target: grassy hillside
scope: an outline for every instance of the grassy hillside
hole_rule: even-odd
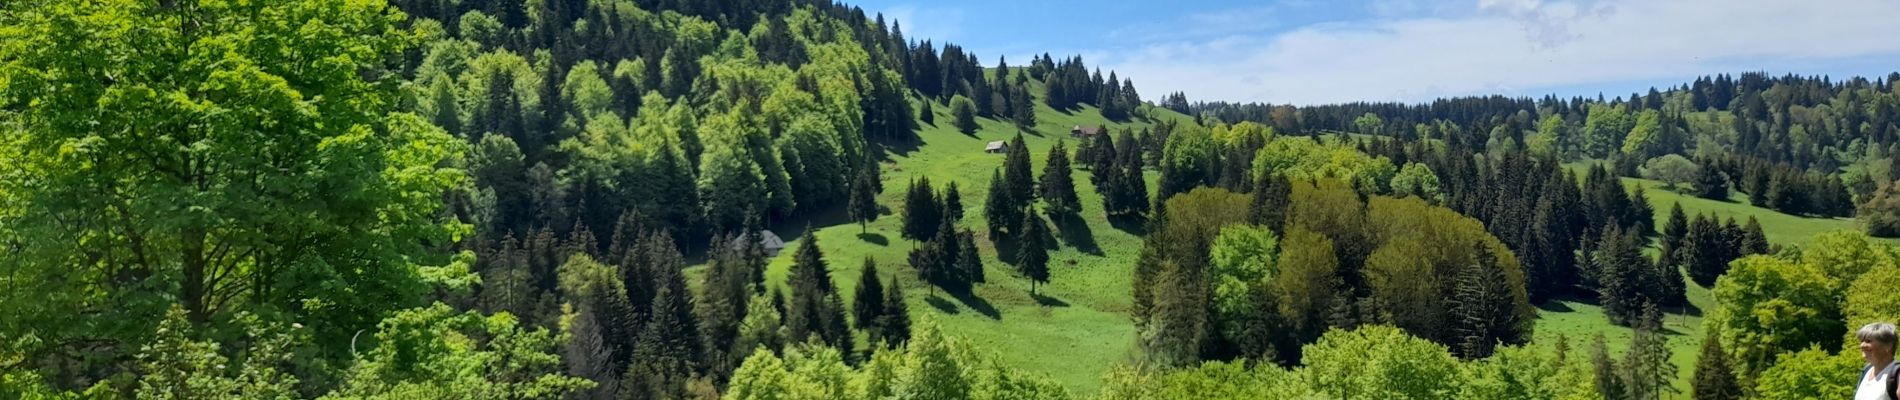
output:
[[[1127,359],[1135,340],[1135,329],[1128,315],[1132,261],[1140,247],[1140,237],[1112,226],[1102,213],[1102,200],[1083,169],[1075,169],[1076,188],[1084,207],[1082,228],[1056,233],[1066,241],[1051,256],[1051,282],[1031,297],[1027,280],[1020,277],[1010,265],[1001,263],[987,238],[979,238],[988,280],[968,293],[948,293],[923,284],[905,258],[915,244],[899,236],[904,191],[912,178],[928,177],[937,186],[957,181],[965,208],[964,226],[984,237],[986,229],[983,207],[992,170],[1001,166],[1003,155],[982,152],[986,142],[1013,138],[1018,132],[1011,122],[980,118],[981,129],[973,136],[956,132],[947,106],[936,104],[935,125],[922,124],[916,146],[890,145],[883,173],[886,189],[878,201],[886,210],[863,234],[839,212],[811,217],[810,222],[848,305],[864,257],[875,259],[886,279],[893,275],[903,280],[914,318],[938,319],[947,331],[993,350],[1008,364],[1049,374],[1076,393],[1093,393],[1108,368]],[[1061,139],[1073,150],[1078,143],[1068,136],[1073,125],[1103,125],[1116,128],[1149,126],[1151,121],[1109,122],[1092,106],[1065,113],[1039,103],[1036,130],[1025,134],[1038,175],[1049,148]],[[804,220],[781,224],[775,229],[788,240],[787,251],[772,262],[767,272],[769,282],[783,282],[791,262],[791,251],[803,237]],[[1189,118],[1166,109],[1149,110],[1157,120]]]
[[[888,144],[884,167],[885,191],[878,200],[886,211],[862,232],[839,211],[778,224],[774,229],[788,241],[787,251],[772,261],[767,273],[769,282],[784,282],[794,249],[806,236],[802,229],[811,225],[848,305],[863,258],[876,259],[885,280],[896,275],[905,287],[914,319],[937,319],[947,331],[992,350],[1007,364],[1052,376],[1076,394],[1094,393],[1108,368],[1131,359],[1136,331],[1129,317],[1131,267],[1142,242],[1139,236],[1110,224],[1102,214],[1102,199],[1078,164],[1074,179],[1084,208],[1082,225],[1057,235],[1065,239],[1060,249],[1051,254],[1051,282],[1032,297],[1028,283],[1009,265],[1001,263],[987,238],[980,240],[988,281],[967,293],[949,293],[924,284],[905,260],[914,243],[899,237],[904,191],[911,179],[929,177],[935,186],[957,181],[965,208],[964,226],[984,236],[983,206],[991,171],[1001,166],[1002,155],[983,152],[986,142],[1011,139],[1019,131],[1008,121],[979,119],[982,128],[972,136],[955,131],[947,105],[934,104],[936,124],[921,124],[918,143]],[[1670,205],[1680,200],[1687,213],[1708,213],[1745,220],[1750,215],[1760,220],[1771,242],[1784,245],[1801,243],[1822,232],[1855,228],[1853,220],[1794,216],[1748,205],[1743,198],[1721,202],[1675,193],[1654,180],[1625,179],[1625,184],[1646,189],[1661,227]],[[1593,299],[1570,299],[1541,305],[1535,341],[1548,344],[1564,336],[1576,357],[1586,357],[1591,338],[1602,333],[1612,351],[1620,353],[1631,341],[1631,330],[1610,325]],[[1701,314],[1714,305],[1708,288],[1688,284],[1691,308],[1666,311],[1672,359],[1679,370],[1675,386],[1686,394],[1703,334]],[[1103,125],[1115,128],[1150,126],[1154,121],[1109,122],[1093,107],[1061,112],[1038,103],[1038,127],[1024,134],[1038,175],[1050,146],[1064,140],[1072,150],[1078,143],[1067,135],[1073,125]],[[1156,107],[1147,111],[1157,120],[1187,120],[1191,117]],[[1034,92],[1041,93],[1040,83],[1032,83]]]

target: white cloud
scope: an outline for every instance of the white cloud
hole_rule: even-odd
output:
[[[1442,96],[1491,93],[1522,94],[1514,91],[1587,84],[1684,77],[1741,70],[1786,70],[1789,66],[1820,60],[1875,56],[1900,56],[1900,41],[1893,40],[1894,19],[1900,16],[1900,2],[1888,0],[1843,0],[1814,5],[1780,0],[1605,0],[1595,1],[1479,0],[1473,9],[1458,16],[1379,19],[1371,22],[1316,24],[1274,34],[1233,34],[1213,40],[1151,42],[1103,61],[1105,65],[1134,78],[1149,96],[1183,90],[1193,99],[1309,104],[1367,100],[1420,101]]]

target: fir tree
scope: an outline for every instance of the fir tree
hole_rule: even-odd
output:
[[[934,118],[935,116],[933,102],[927,99],[920,102],[923,107],[919,109],[918,119],[923,123],[927,125],[935,126]]]
[[[1116,175],[1116,157],[1118,153],[1116,149],[1116,143],[1110,134],[1104,131],[1094,136],[1094,142],[1087,147],[1088,151],[1085,156],[1080,157],[1085,165],[1091,170],[1090,181],[1105,198],[1112,189],[1108,186]]]
[[[1249,213],[1249,219],[1250,223],[1264,225],[1280,233],[1291,195],[1291,185],[1285,178],[1277,174],[1268,173],[1261,176],[1259,182],[1255,184],[1251,199]]]
[[[815,231],[807,228],[795,255],[789,278],[792,296],[786,305],[785,322],[787,330],[787,343],[802,343],[813,340],[841,349],[848,349],[849,331],[840,329],[845,320],[844,313],[822,253],[818,246]]]
[[[873,174],[865,171],[874,170],[875,166],[862,168],[851,186],[847,208],[850,218],[860,224],[861,233],[867,232],[867,224],[876,220],[879,215],[878,205],[876,200],[878,184]]]
[[[1048,245],[1046,237],[1049,231],[1045,221],[1033,207],[1024,214],[1025,218],[1021,223],[1022,229],[1018,238],[1018,251],[1017,260],[1018,266],[1025,277],[1031,280],[1031,293],[1035,294],[1037,283],[1048,283],[1050,272],[1048,267],[1049,257]]]
[[[1732,400],[1741,398],[1743,393],[1729,364],[1727,353],[1723,350],[1719,333],[1710,329],[1703,343],[1694,374],[1693,395],[1694,400]]]
[[[913,180],[906,195],[905,212],[903,220],[902,234],[904,238],[920,241],[927,239],[937,231],[938,224],[943,220],[942,207],[930,184],[928,177]]]
[[[957,248],[958,254],[956,258],[957,268],[964,275],[967,282],[974,283],[986,282],[985,272],[983,268],[983,263],[977,248],[973,232],[964,229],[957,234]]]
[[[947,221],[953,224],[961,221],[964,215],[965,210],[962,204],[960,192],[957,182],[951,181],[943,190],[941,194],[943,199],[942,204],[943,212],[948,216]]]
[[[954,126],[961,132],[965,134],[974,134],[980,127],[976,120],[976,106],[966,98],[959,97],[951,102],[951,104],[954,122]]]
[[[1051,214],[1062,215],[1072,215],[1081,211],[1081,205],[1074,188],[1068,152],[1063,142],[1059,141],[1051,150],[1043,171],[1040,184],[1041,195]]]
[[[1487,245],[1481,241],[1473,244],[1477,260],[1459,269],[1453,289],[1451,310],[1453,329],[1459,341],[1454,348],[1455,353],[1466,359],[1477,359],[1489,357],[1499,343],[1507,339],[1499,334],[1515,329],[1519,321],[1512,321],[1511,295],[1507,277]]]
[[[877,333],[880,329],[877,324],[884,319],[884,290],[878,274],[875,261],[867,257],[864,262],[856,289],[854,294],[852,310],[860,329],[870,332],[872,341],[877,341]]]
[[[1681,265],[1681,260],[1678,251],[1685,246],[1689,228],[1688,220],[1681,207],[1680,202],[1675,202],[1671,209],[1669,218],[1664,228],[1661,245],[1660,260],[1663,265],[1674,266]]]
[[[1003,171],[1004,186],[1011,206],[1017,208],[1029,207],[1035,203],[1036,199],[1035,189],[1036,185],[1031,167],[1031,156],[1022,136],[1018,134],[1009,143]]]
[[[1729,196],[1729,184],[1727,178],[1720,169],[1705,162],[1705,166],[1701,168],[1694,180],[1695,192],[1698,197],[1720,201],[1727,201]]]
[[[1740,239],[1740,256],[1770,253],[1770,245],[1760,224],[1754,216],[1749,216],[1747,223]]]
[[[1626,390],[1621,371],[1611,357],[1604,337],[1600,333],[1594,338],[1591,350],[1591,361],[1593,366],[1594,386],[1600,398],[1605,399],[1626,399]]]
[[[880,333],[874,340],[882,341],[886,347],[898,347],[908,340],[910,336],[911,326],[907,305],[904,299],[901,286],[894,276],[886,289],[882,305],[884,313],[877,325]]]
[[[1001,170],[993,170],[985,206],[985,217],[988,224],[989,233],[993,241],[1008,237],[1013,226],[1020,222],[1022,211],[1010,198],[1009,193],[1005,186]]]

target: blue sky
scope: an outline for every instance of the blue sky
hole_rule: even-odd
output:
[[[1531,0],[1185,1],[967,0],[963,1],[859,0],[852,3],[901,23],[908,38],[960,43],[992,65],[1000,54],[1020,66],[1031,54],[1081,55],[1092,65],[1122,72],[1151,100],[1173,91],[1186,91],[1190,99],[1312,104],[1362,100],[1418,102],[1438,97],[1477,94],[1619,96],[1651,87],[1684,83],[1700,75],[1754,71],[1836,76],[1882,76],[1900,69],[1900,1],[1888,0]]]

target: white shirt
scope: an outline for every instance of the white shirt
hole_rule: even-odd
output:
[[[1857,400],[1883,400],[1887,399],[1885,391],[1887,377],[1894,373],[1897,365],[1900,365],[1900,362],[1894,362],[1875,372],[1871,367],[1861,378],[1854,399]],[[1867,374],[1874,374],[1870,380]]]

